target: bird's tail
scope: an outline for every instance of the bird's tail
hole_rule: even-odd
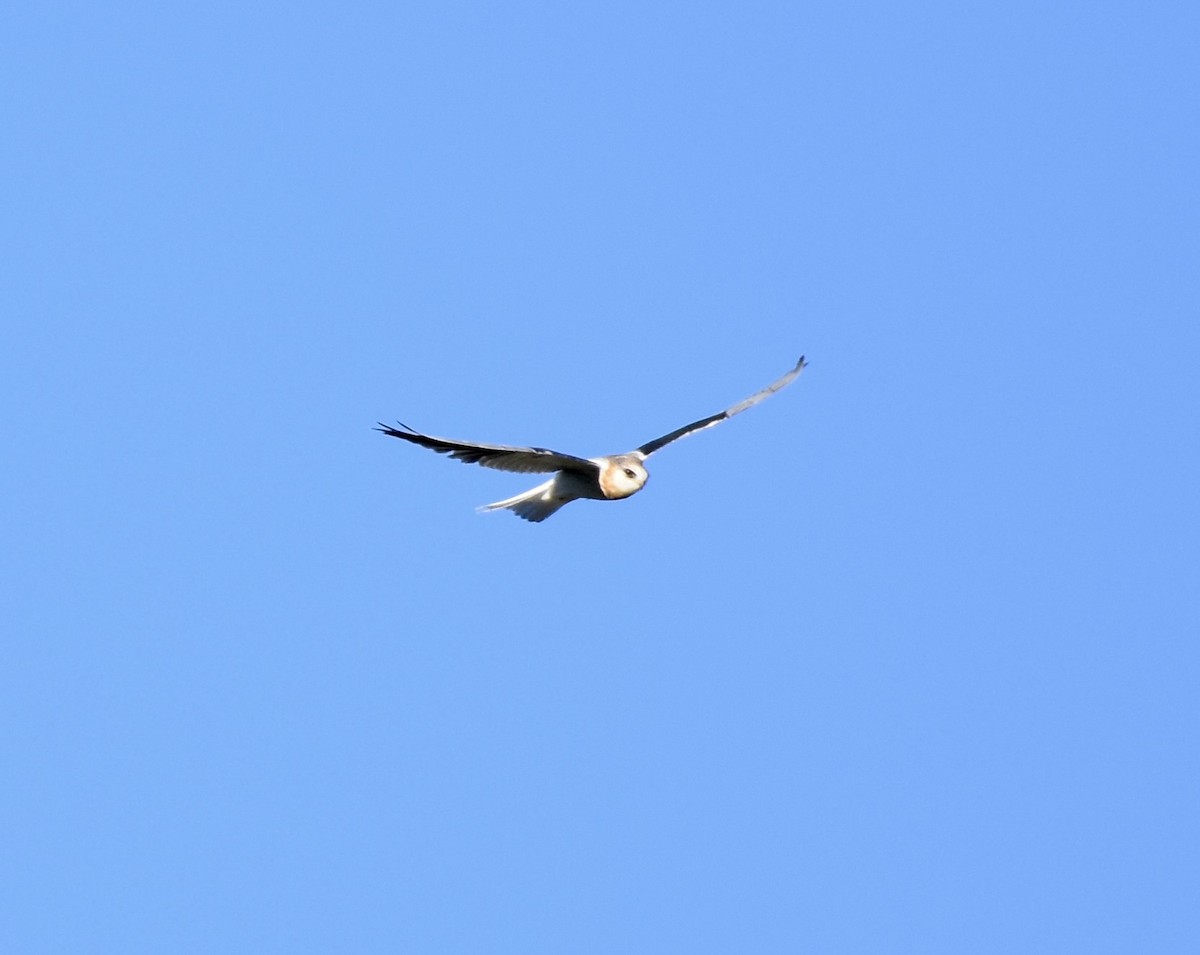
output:
[[[543,484],[508,499],[481,506],[478,510],[483,513],[501,509],[508,509],[524,520],[535,522],[542,522],[571,500],[558,497],[555,493],[555,478]]]

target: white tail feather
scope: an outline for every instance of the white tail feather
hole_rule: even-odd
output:
[[[552,479],[543,484],[508,499],[481,506],[478,510],[483,513],[501,509],[509,509],[519,517],[532,522],[542,522],[571,500],[558,497],[555,493],[556,480]]]

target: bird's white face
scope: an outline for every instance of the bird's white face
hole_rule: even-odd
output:
[[[626,498],[642,489],[648,479],[648,473],[640,461],[632,455],[620,455],[609,459],[607,464],[601,469],[600,486],[606,498],[612,500]]]

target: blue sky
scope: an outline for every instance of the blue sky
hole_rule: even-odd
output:
[[[2,196],[3,600],[0,948],[14,952],[1190,952],[1200,928],[1198,717],[1200,162],[1196,8],[1182,4],[608,4],[25,4],[5,9],[0,70]],[[662,451],[645,492],[619,504],[575,503],[540,526],[472,509],[531,485],[529,478],[462,466],[370,430],[396,417],[435,434],[596,454],[624,450],[754,392],[805,353],[812,365],[794,385],[742,417]]]

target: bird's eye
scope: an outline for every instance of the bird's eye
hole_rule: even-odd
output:
[[[624,470],[625,475],[631,479],[636,477],[635,473],[632,469],[626,468]]]

